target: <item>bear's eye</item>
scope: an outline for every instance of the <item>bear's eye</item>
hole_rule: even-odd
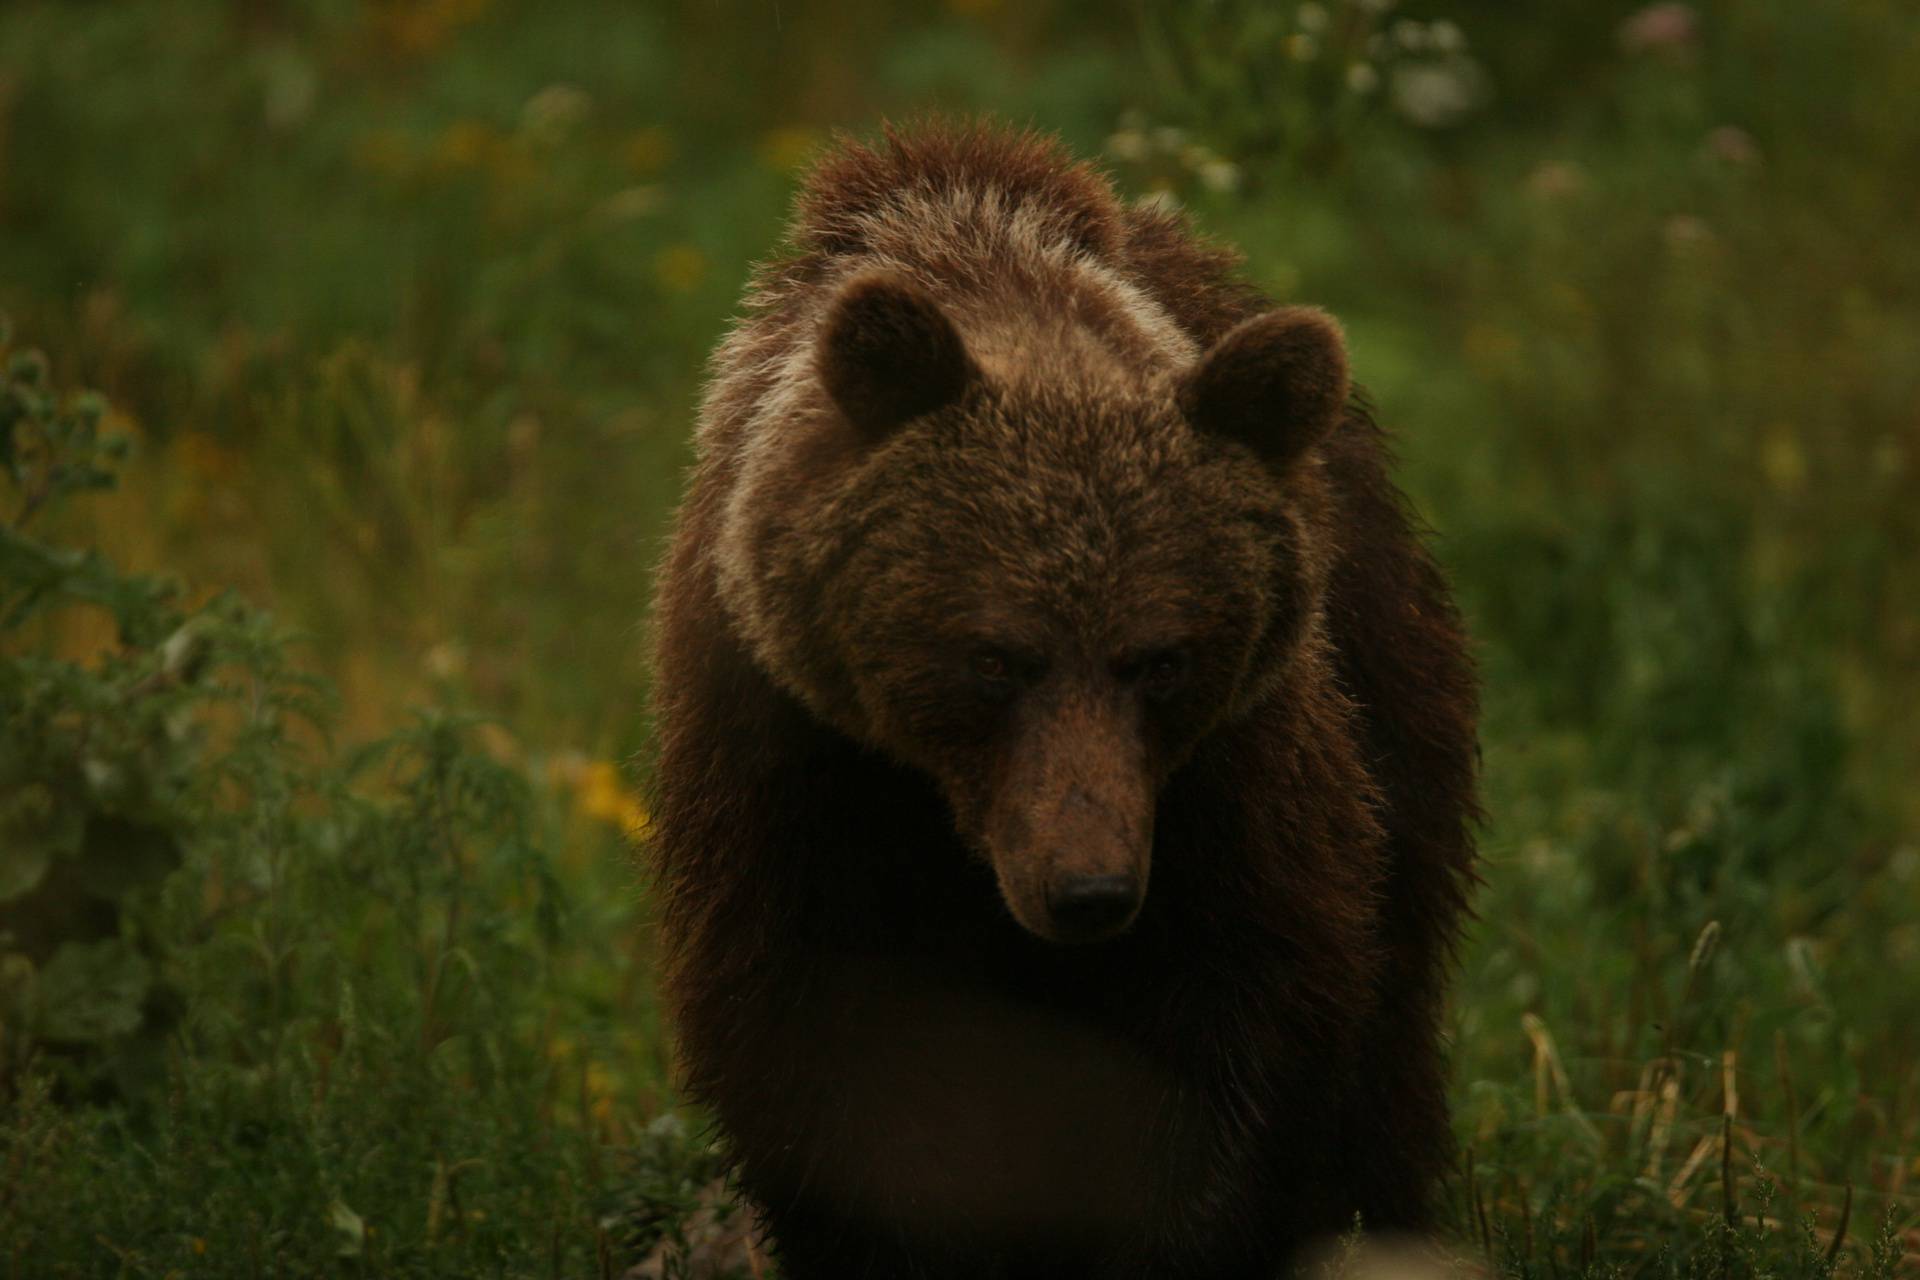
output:
[[[1037,681],[1045,671],[1045,659],[1039,655],[990,645],[983,645],[973,650],[966,663],[975,683],[986,696],[997,701],[1009,700],[1019,689]]]
[[[1014,661],[1010,655],[1003,651],[995,649],[981,649],[974,652],[970,659],[970,669],[975,677],[997,691],[1011,685],[1014,675]]]
[[[1151,698],[1160,699],[1172,695],[1184,681],[1189,669],[1189,657],[1183,649],[1168,648],[1142,654],[1123,663],[1120,670],[1122,678],[1139,684],[1145,694]]]

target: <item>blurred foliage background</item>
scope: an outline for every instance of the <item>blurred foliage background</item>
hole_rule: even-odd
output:
[[[0,9],[0,308],[11,316],[0,603],[0,1271],[10,1275],[691,1274],[741,1261],[696,1123],[673,1110],[627,833],[645,824],[627,762],[645,746],[647,582],[678,487],[701,371],[753,261],[774,251],[797,171],[832,132],[932,110],[985,111],[1061,133],[1136,198],[1179,202],[1274,296],[1337,310],[1472,623],[1486,675],[1486,885],[1453,1012],[1458,1128],[1472,1160],[1450,1192],[1458,1241],[1513,1276],[1891,1273],[1912,1247],[1920,1163],[1920,303],[1920,12],[1900,0],[1567,3],[1534,10],[1488,0],[1135,1],[544,0],[15,0]]]

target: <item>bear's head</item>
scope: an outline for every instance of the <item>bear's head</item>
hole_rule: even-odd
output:
[[[1347,358],[1337,325],[1314,308],[1282,308],[1245,321],[1202,354],[1136,377],[1094,377],[1048,360],[1044,351],[978,361],[953,321],[929,294],[902,278],[869,274],[840,288],[822,318],[810,359],[823,413],[784,457],[781,479],[751,496],[754,527],[732,569],[734,611],[752,614],[752,645],[776,678],[837,729],[934,778],[949,803],[958,833],[992,865],[1009,911],[1031,933],[1059,942],[1105,939],[1131,924],[1147,893],[1157,796],[1204,736],[1284,690],[1313,627],[1331,556],[1326,493],[1314,447],[1343,419],[1348,391]]]

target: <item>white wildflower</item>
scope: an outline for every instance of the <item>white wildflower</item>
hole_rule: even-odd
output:
[[[522,110],[521,127],[530,136],[542,142],[555,142],[570,133],[585,121],[591,109],[591,98],[584,90],[569,84],[554,84],[540,90],[527,101]]]
[[[1216,157],[1202,164],[1197,171],[1200,182],[1211,191],[1228,194],[1238,189],[1242,176],[1239,167],[1230,161]]]
[[[1109,136],[1104,145],[1105,152],[1117,160],[1129,163],[1139,163],[1145,161],[1151,152],[1147,137],[1137,129],[1122,129]]]
[[[1457,123],[1478,106],[1484,94],[1485,80],[1479,68],[1471,59],[1457,56],[1441,61],[1398,65],[1393,70],[1389,88],[1394,108],[1411,123],[1424,128],[1441,128]]]

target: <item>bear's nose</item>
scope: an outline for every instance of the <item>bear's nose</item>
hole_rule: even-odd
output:
[[[1093,941],[1113,934],[1130,922],[1139,900],[1137,879],[1133,874],[1105,874],[1069,877],[1049,887],[1047,903],[1054,930],[1062,941],[1073,942]]]

